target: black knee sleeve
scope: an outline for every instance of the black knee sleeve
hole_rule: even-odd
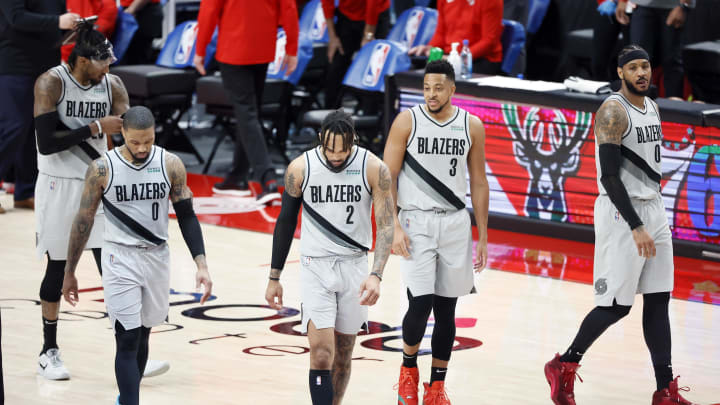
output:
[[[66,261],[62,260],[51,260],[49,255],[45,274],[40,287],[40,296],[41,300],[53,303],[60,301]]]
[[[142,327],[134,328],[127,331],[118,320],[115,323],[115,334],[118,352],[137,352],[140,346],[141,332]]]
[[[444,361],[449,361],[456,334],[455,317],[455,311],[457,298],[442,297],[435,295],[433,305],[433,312],[435,319],[435,325],[433,330],[431,346],[432,346],[432,357]]]
[[[628,315],[631,309],[631,306],[620,305],[615,302],[614,301],[613,306],[609,307],[596,307],[595,310],[601,311],[606,314],[607,318],[610,319],[614,318],[614,322],[616,322]]]
[[[144,372],[146,366],[149,353],[149,339],[151,328],[141,327],[140,330],[139,348],[138,349],[137,362],[141,377]]]
[[[402,331],[403,340],[407,345],[412,346],[418,344],[422,340],[430,313],[433,307],[433,295],[431,294],[413,297],[408,288],[407,293],[409,302],[407,311],[403,320]]]

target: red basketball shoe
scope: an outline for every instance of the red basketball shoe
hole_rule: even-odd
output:
[[[574,392],[574,384],[576,376],[583,382],[579,375],[575,374],[580,366],[578,363],[560,362],[560,355],[556,353],[555,357],[545,365],[544,372],[551,389],[551,399],[555,405],[575,405]]]
[[[444,381],[436,381],[431,385],[424,382],[424,390],[423,405],[452,405],[444,389]]]
[[[412,368],[401,366],[401,370],[398,384],[395,386],[398,390],[398,405],[418,405],[418,392],[419,372],[417,367],[412,367]]]
[[[672,381],[671,381],[668,388],[654,392],[652,400],[652,405],[673,405],[677,404],[688,405],[698,405],[683,398],[679,393],[679,391],[690,391],[689,387],[678,387],[678,376]]]

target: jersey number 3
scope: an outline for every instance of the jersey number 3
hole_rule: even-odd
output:
[[[458,162],[457,158],[452,158],[450,161],[451,167],[449,171],[449,173],[451,176],[455,176],[456,175],[456,171],[457,163]]]

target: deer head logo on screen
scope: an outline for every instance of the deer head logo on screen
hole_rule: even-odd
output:
[[[522,120],[516,105],[503,105],[503,115],[513,140],[513,150],[517,163],[526,169],[530,178],[525,205],[525,213],[528,217],[563,222],[567,221],[567,207],[564,189],[564,184],[567,176],[576,172],[580,162],[580,150],[587,138],[592,118],[592,113],[577,111],[573,122],[569,123],[561,110],[541,110],[537,107],[531,107]]]

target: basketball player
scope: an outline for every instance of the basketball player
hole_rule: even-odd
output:
[[[169,305],[169,249],[166,242],[168,237],[168,197],[173,204],[181,231],[198,268],[196,276],[197,287],[204,285],[205,291],[199,302],[204,303],[211,294],[212,284],[207,267],[201,229],[192,207],[192,194],[186,183],[186,170],[181,160],[176,156],[155,145],[154,117],[147,107],[138,106],[129,109],[124,116],[121,132],[126,144],[105,153],[103,157],[93,161],[87,171],[80,208],[73,222],[67,256],[63,289],[64,299],[74,306],[78,301],[78,286],[75,271],[82,250],[89,239],[99,204],[101,199],[106,213],[102,249],[103,285],[108,314],[115,331],[116,345],[115,371],[120,394],[118,400],[121,405],[138,405],[140,382],[148,355],[148,341],[151,328],[164,322],[168,315]]]
[[[409,303],[402,325],[403,345],[403,359],[398,386],[398,405],[418,404],[418,383],[417,354],[431,310],[434,314],[435,324],[432,335],[432,363],[430,383],[425,383],[424,405],[450,404],[444,389],[444,381],[455,337],[455,309],[458,297],[474,292],[473,268],[479,272],[485,267],[487,259],[487,222],[489,193],[485,170],[484,139],[484,125],[478,118],[450,103],[455,90],[455,72],[447,61],[432,61],[426,66],[423,88],[425,103],[400,113],[393,122],[384,151],[384,160],[392,173],[394,198],[400,208],[400,215],[394,215],[394,231],[393,252],[403,257],[401,266]],[[466,174],[469,174],[471,199],[479,237],[476,254],[477,262],[473,266],[471,220],[466,208],[465,198],[468,185]]]
[[[44,343],[39,359],[38,372],[48,380],[68,379],[70,376],[61,359],[56,339],[59,308],[69,235],[74,211],[80,204],[84,174],[90,162],[103,154],[111,143],[109,134],[120,133],[122,120],[119,116],[129,108],[128,94],[120,79],[108,73],[109,66],[114,60],[111,44],[91,24],[81,23],[78,29],[76,46],[69,57],[68,64],[54,67],[40,76],[36,82],[34,111],[37,143],[39,176],[36,185],[36,242],[38,256],[47,255],[47,267],[40,289],[43,323]],[[92,250],[99,270],[102,227],[102,220],[93,230],[87,247]]]
[[[393,206],[390,174],[385,164],[369,151],[354,144],[357,137],[350,115],[338,109],[328,115],[323,122],[319,135],[320,145],[292,161],[287,168],[281,209],[274,232],[271,269],[265,297],[271,307],[281,310],[283,292],[280,276],[288,254],[297,222],[298,213],[302,204],[301,258],[302,331],[308,335],[310,350],[310,366],[309,379],[310,393],[313,405],[329,405],[341,403],[349,381],[353,348],[357,332],[367,324],[368,306],[377,303],[384,268],[390,253],[393,233],[392,224]],[[371,203],[374,207],[377,237],[372,272],[367,276],[367,253],[372,244]]]
[[[551,389],[551,399],[557,405],[575,405],[574,382],[580,360],[594,341],[613,324],[628,314],[637,293],[643,294],[643,332],[652,360],[658,389],[652,395],[652,405],[691,404],[678,393],[678,378],[673,379],[671,363],[671,337],[668,309],[674,274],[672,239],[660,191],[661,172],[661,122],[657,104],[647,96],[651,77],[651,66],[647,52],[636,45],[627,45],[619,53],[617,73],[622,82],[620,91],[609,96],[597,112],[594,128],[596,141],[596,160],[599,194],[594,208],[595,240],[594,271],[595,307],[585,318],[574,341],[562,356],[558,354],[545,365],[544,372]]]

